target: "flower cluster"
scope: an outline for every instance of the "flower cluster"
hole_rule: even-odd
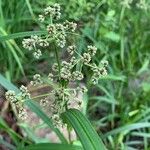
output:
[[[29,83],[34,86],[44,83],[43,82],[41,78],[40,74],[36,74],[33,76],[33,80]]]
[[[39,15],[39,20],[44,23],[45,19],[50,19],[50,24],[46,25],[47,34],[43,36],[38,36],[36,35],[32,36],[29,38],[24,39],[22,43],[24,48],[30,50],[28,51],[33,51],[33,56],[37,59],[39,59],[42,54],[41,49],[49,46],[50,43],[55,42],[57,46],[63,48],[66,44],[66,42],[67,34],[71,32],[75,32],[75,30],[77,26],[77,24],[73,22],[71,22],[67,20],[62,23],[54,23],[53,20],[55,20],[59,19],[61,14],[60,11],[60,5],[56,3],[53,5],[51,5],[44,9],[44,13]]]
[[[20,92],[21,91],[17,96],[14,91],[10,90],[6,92],[5,97],[6,95],[6,99],[10,101],[15,108],[16,106],[16,110],[18,111],[18,117],[22,120],[26,119],[27,117],[27,113],[25,108],[24,107],[24,100],[30,98],[30,94],[27,88],[28,87],[26,87],[22,85],[20,88]]]
[[[45,47],[49,46],[49,44],[47,40],[39,36],[35,35],[34,35],[29,38],[24,39],[22,42],[24,48],[30,50],[28,51],[33,51],[33,56],[38,59],[39,59],[39,58],[42,54],[40,49],[43,47]]]
[[[60,5],[57,3],[53,4],[55,5],[51,5],[47,7],[44,9],[44,13],[39,15],[39,21],[43,22],[48,15],[51,19],[52,18],[56,20],[60,19],[61,14],[60,11]]]
[[[54,121],[55,125],[59,125],[60,121],[60,114],[64,112],[68,109],[73,107],[80,108],[82,104],[82,100],[78,96],[79,93],[83,93],[87,92],[87,88],[85,86],[81,86],[81,83],[84,78],[83,69],[86,65],[92,72],[90,83],[97,84],[100,78],[107,75],[107,70],[108,62],[105,60],[101,61],[98,65],[93,62],[93,58],[97,52],[97,48],[92,45],[87,46],[86,50],[82,53],[78,53],[77,48],[74,44],[67,46],[66,49],[67,53],[68,51],[69,57],[67,61],[63,60],[63,61],[59,58],[59,54],[56,47],[55,52],[57,61],[52,66],[51,72],[47,76],[47,80],[43,80],[43,78],[39,74],[35,74],[32,81],[30,83],[31,85],[36,86],[40,84],[46,84],[49,79],[52,83],[51,85],[47,84],[52,88],[40,101],[40,104],[43,108],[50,107],[51,113],[50,116]],[[66,21],[61,24],[59,23],[53,23],[53,19],[56,20],[60,18],[60,4],[56,4],[49,6],[45,10],[44,8],[44,13],[39,16],[39,20],[42,22],[49,16],[50,20],[50,24],[46,25],[47,35],[40,37],[35,35],[30,38],[23,40],[23,47],[31,51],[34,50],[33,55],[38,59],[42,54],[40,48],[49,46],[50,42],[54,41],[58,47],[63,48],[66,44],[66,38],[68,33],[75,31],[77,25],[73,22]],[[30,96],[27,88],[21,85],[20,89],[21,93],[17,97],[13,91],[8,91],[6,94],[6,98],[12,102],[17,104],[20,116],[25,116],[25,112],[23,108],[23,99],[29,98]],[[75,87],[71,87],[71,83],[76,83]],[[72,105],[72,103],[76,103],[76,105]]]
[[[57,45],[62,48],[66,45],[66,41],[67,33],[70,32],[74,32],[76,28],[77,24],[73,22],[65,21],[64,23],[60,24],[61,23],[52,24],[52,23],[47,26],[47,28],[48,36],[53,39],[55,39]]]

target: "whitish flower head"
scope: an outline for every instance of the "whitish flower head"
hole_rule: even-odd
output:
[[[27,113],[26,109],[22,108],[19,108],[18,113],[18,117],[22,120],[26,120],[28,116]]]
[[[66,69],[67,68],[62,68],[60,73],[61,77],[61,78],[66,79],[68,79],[69,80],[71,76],[71,74],[70,70]]]
[[[42,55],[41,50],[39,49],[33,52],[33,56],[37,59],[39,59]]]
[[[94,85],[98,84],[98,78],[94,77],[91,78],[91,83]]]
[[[106,60],[102,60],[101,63],[104,67],[107,67],[108,65],[108,61]]]
[[[53,19],[57,19],[56,20],[60,18],[61,15],[60,10],[60,5],[56,3],[54,5],[48,6],[48,7],[44,9],[44,15],[47,15],[45,16],[50,15]]]
[[[57,33],[56,32],[56,28],[55,25],[51,24],[50,23],[47,27],[47,30],[50,35],[53,34]]]
[[[76,64],[78,60],[73,56],[72,56],[70,60],[70,63],[72,66]]]
[[[24,48],[30,50],[32,50],[34,46],[34,42],[35,43],[33,39],[29,38],[25,39],[23,39],[22,43]]]
[[[27,86],[26,88],[23,84],[20,88],[21,94],[22,97],[25,98],[29,98],[30,96],[30,94],[27,88]]]
[[[76,48],[76,46],[74,45],[69,46],[67,48],[67,52],[71,55],[73,55]]]
[[[39,84],[43,83],[41,79],[41,76],[39,74],[35,74],[33,77],[33,81],[30,82],[30,84],[34,86]]]
[[[89,90],[84,86],[79,86],[81,87],[77,87],[77,90],[82,93],[85,93]]]
[[[52,81],[53,81],[53,79],[54,75],[51,73],[48,74],[48,79]]]
[[[59,70],[58,65],[57,62],[56,64],[55,62],[52,66],[52,70],[56,72],[58,72],[58,68]]]
[[[88,48],[88,53],[93,56],[96,54],[97,48],[94,46],[89,45],[87,48]]]
[[[85,64],[87,64],[91,61],[91,57],[89,53],[84,53],[82,57],[84,57],[82,59]]]
[[[48,99],[46,98],[42,99],[40,101],[40,106],[45,107],[48,103]]]
[[[41,39],[38,41],[38,45],[42,47],[46,47],[49,46],[49,42],[48,44],[47,40],[43,39]]]
[[[6,92],[5,95],[6,99],[12,102],[12,103],[17,101],[15,92],[11,90],[10,90]]]
[[[39,20],[40,22],[44,22],[45,18],[43,15],[39,15],[38,21]]]
[[[82,73],[78,71],[74,71],[72,74],[72,80],[82,80],[83,78],[83,74]]]
[[[107,70],[105,68],[101,68],[100,71],[100,72],[102,76],[106,76],[107,74]]]
[[[64,47],[66,43],[66,39],[64,33],[63,35],[62,33],[58,35],[56,39],[56,43],[59,47],[63,48]]]
[[[65,61],[62,61],[62,66],[61,64],[62,68],[65,68],[66,70],[70,70],[72,66],[71,64]]]
[[[73,22],[69,22],[67,19],[64,23],[64,26],[66,30],[73,32],[75,32],[76,28],[77,28],[77,24]]]

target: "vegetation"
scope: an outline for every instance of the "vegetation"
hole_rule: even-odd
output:
[[[35,141],[34,136],[24,137],[10,128],[4,119],[0,118],[0,128],[8,134],[13,142],[10,143],[1,137],[0,142],[10,149],[24,149],[37,149],[42,147],[56,149],[100,149],[104,150],[106,146],[108,150],[130,150],[134,149],[141,150],[148,150],[150,147],[150,126],[149,119],[150,111],[149,109],[150,83],[149,73],[150,75],[149,62],[150,55],[149,51],[150,45],[149,41],[150,35],[150,25],[149,21],[150,17],[150,4],[148,0],[126,0],[122,1],[108,0],[80,0],[76,1],[72,0],[67,1],[63,0],[59,1],[53,0],[50,1],[46,0],[37,1],[21,0],[19,2],[15,0],[5,1],[0,0],[0,69],[2,76],[0,76],[0,84],[8,90],[14,90],[17,94],[19,89],[6,80],[8,80],[19,86],[23,83],[27,85],[34,74],[38,73],[44,76],[49,72],[48,68],[54,63],[55,59],[53,52],[54,46],[47,49],[37,61],[31,54],[31,52],[23,48],[22,43],[23,38],[29,37],[32,35],[45,35],[45,26],[38,20],[38,16],[43,10],[47,6],[58,2],[62,7],[61,11],[62,15],[60,22],[67,20],[77,22],[77,31],[66,40],[69,44],[76,41],[76,46],[80,55],[86,52],[88,45],[95,45],[97,49],[96,55],[91,60],[97,64],[102,60],[108,60],[108,75],[100,78],[97,84],[93,86],[89,83],[92,73],[88,66],[83,67],[84,80],[79,82],[86,85],[88,92],[83,95],[83,113],[74,109],[70,109],[63,113],[61,117],[66,121],[70,128],[72,125],[78,136],[79,140],[72,141],[68,144],[59,130],[34,101],[26,100],[25,104],[43,120],[61,139],[63,145],[51,144],[53,143],[41,144],[40,140]],[[65,58],[66,53],[63,49],[61,58]],[[92,126],[86,118],[87,117],[92,124]],[[48,20],[45,24],[49,24]],[[38,30],[40,26],[41,31]],[[32,145],[36,143],[38,145]]]

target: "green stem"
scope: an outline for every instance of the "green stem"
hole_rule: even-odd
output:
[[[61,78],[61,76],[60,78],[61,66],[58,53],[56,46],[55,47],[55,52],[56,60],[58,65],[59,75],[59,83]]]

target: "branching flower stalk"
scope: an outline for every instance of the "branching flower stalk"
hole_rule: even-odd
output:
[[[66,42],[68,33],[74,33],[77,26],[77,24],[73,22],[66,21],[62,23],[57,23],[57,20],[61,17],[60,9],[60,5],[56,3],[45,8],[43,13],[39,15],[39,19],[42,23],[46,25],[47,35],[41,36],[33,35],[29,38],[24,39],[22,43],[24,48],[25,48],[32,52],[33,56],[38,59],[39,59],[43,52],[48,46],[55,45],[55,49],[54,50],[56,58],[56,63],[53,64],[51,70],[47,76],[47,80],[56,86],[51,87],[51,85],[48,85],[53,89],[48,93],[43,94],[45,95],[34,97],[37,98],[43,98],[40,100],[40,104],[43,108],[47,107],[50,111],[50,117],[53,121],[55,125],[61,125],[62,123],[60,117],[61,113],[65,112],[68,109],[73,107],[81,109],[80,108],[82,104],[82,100],[78,98],[78,93],[83,93],[87,92],[87,88],[81,84],[83,79],[84,79],[84,75],[82,71],[85,66],[89,68],[92,73],[90,83],[94,85],[98,83],[98,80],[102,77],[107,75],[107,70],[108,62],[105,60],[100,61],[98,65],[94,63],[93,58],[97,52],[97,48],[92,45],[87,46],[87,49],[81,54],[78,53],[78,50],[74,43],[68,46]],[[26,99],[30,99],[30,94],[26,86],[21,86],[20,88],[21,94],[16,95],[14,91],[10,91],[6,92],[6,98],[12,102],[18,109],[19,117],[22,119],[26,119],[27,115],[26,111],[24,107],[24,102]],[[49,83],[39,74],[35,74],[32,81],[29,83],[34,86],[45,84]],[[69,56],[69,61],[61,60],[60,54],[58,48],[61,49],[66,50]],[[70,85],[73,83],[79,83],[79,86],[73,87]],[[50,24],[46,24],[45,20],[50,20]],[[82,66],[77,71],[77,65]],[[78,105],[71,105],[75,102]]]

